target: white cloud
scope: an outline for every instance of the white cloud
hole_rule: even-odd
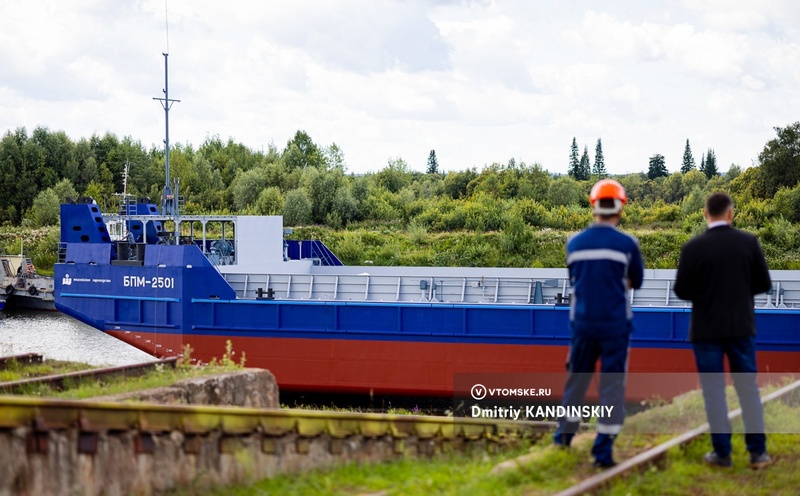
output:
[[[180,99],[171,113],[171,140],[199,145],[209,134],[230,137],[258,150],[273,141],[280,149],[298,128],[306,130],[322,147],[336,141],[353,171],[378,170],[391,158],[402,156],[413,168],[424,169],[429,150],[435,149],[446,171],[510,159],[539,162],[553,172],[564,172],[572,136],[592,151],[598,137],[603,140],[607,164],[612,172],[643,171],[654,152],[666,155],[668,167],[675,171],[687,136],[701,150],[711,146],[723,160],[748,165],[774,133],[772,127],[794,123],[800,98],[800,5],[788,0],[742,1],[571,2],[506,0],[502,2],[357,0],[284,2],[171,0],[169,6],[170,97]],[[152,98],[160,95],[167,42],[163,0],[79,2],[75,0],[24,2],[0,1],[0,132],[39,125],[65,131],[74,139],[108,131],[160,146],[163,134],[163,111]]]

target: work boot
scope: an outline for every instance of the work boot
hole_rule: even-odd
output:
[[[717,453],[712,451],[713,452],[706,453],[703,458],[703,461],[707,464],[714,466],[727,468],[732,466],[732,460],[730,456],[724,457],[720,457]]]
[[[615,466],[616,462],[611,458],[606,458],[608,459],[597,459],[593,462],[593,466],[597,468],[604,469],[610,468]]]
[[[574,435],[570,433],[555,433],[553,439],[554,445],[560,448],[568,449],[570,447],[572,439]]]
[[[752,469],[756,470],[764,468],[774,463],[774,459],[769,455],[765,451],[764,453],[758,454],[751,453],[749,465]]]

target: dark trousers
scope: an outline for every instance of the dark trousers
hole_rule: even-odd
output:
[[[697,367],[700,377],[707,418],[710,428],[712,444],[715,452],[723,458],[731,454],[731,430],[725,393],[724,357],[727,357],[734,387],[738,396],[745,428],[745,441],[747,449],[750,453],[757,455],[766,452],[766,439],[760,394],[756,380],[755,342],[753,337],[729,339],[711,342],[695,342],[693,346]]]
[[[598,419],[597,435],[591,452],[598,461],[607,463],[612,460],[613,443],[622,426],[624,419],[625,376],[626,372],[630,334],[626,333],[615,336],[595,336],[573,333],[569,357],[570,371],[565,387],[562,402],[562,406],[582,406],[598,360],[602,363],[599,384],[600,405],[613,407],[611,416]],[[554,435],[554,442],[558,444],[569,445],[579,426],[580,418],[559,418],[557,430]]]

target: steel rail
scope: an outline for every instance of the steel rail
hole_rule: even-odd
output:
[[[174,368],[179,357],[173,357],[165,359],[129,365],[95,369],[38,377],[17,380],[0,383],[0,393],[9,394],[26,391],[33,387],[47,385],[59,390],[63,389],[65,382],[70,381],[76,381],[84,379],[93,380],[111,376],[136,376],[158,367],[168,366]]]
[[[709,431],[709,424],[707,423],[695,428],[620,463],[611,468],[586,479],[560,492],[555,496],[578,496],[592,493],[608,485],[613,481],[633,471],[640,471],[655,462],[665,457],[668,451],[675,447],[684,447]],[[800,379],[761,398],[761,403],[763,404],[783,396],[800,388]],[[728,418],[732,420],[740,416],[743,411],[739,408],[729,413]]]

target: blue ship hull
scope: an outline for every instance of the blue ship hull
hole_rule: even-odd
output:
[[[448,295],[446,278],[413,279],[422,301],[406,299],[403,278],[398,276],[396,289],[382,280],[380,288],[375,275],[334,273],[327,269],[302,275],[279,273],[258,280],[257,274],[214,265],[203,251],[208,242],[178,245],[143,243],[141,260],[118,259],[119,246],[110,241],[76,241],[63,231],[71,216],[62,210],[62,261],[55,266],[55,297],[58,310],[158,357],[180,356],[189,345],[194,359],[202,363],[221,357],[229,340],[238,360],[245,355],[246,365],[271,369],[283,390],[354,393],[449,396],[456,392],[458,374],[553,374],[553,384],[563,381],[564,363],[569,343],[568,306],[539,294],[543,285],[532,280],[524,302],[504,303],[500,277],[494,288],[487,278],[463,277],[463,284]],[[633,306],[635,327],[629,369],[634,374],[693,373],[695,368],[687,337],[690,307],[675,303],[668,305]],[[779,307],[777,298],[768,308],[757,309],[759,369],[771,372],[800,372],[800,310]],[[345,294],[345,278],[367,280],[362,298],[354,289]],[[471,292],[482,292],[480,302],[467,301]],[[338,285],[317,289],[326,280],[337,281]],[[240,289],[234,289],[234,280],[243,280]],[[257,289],[247,281],[259,280]],[[400,268],[382,268],[386,273]],[[386,301],[387,295],[398,301]]]

